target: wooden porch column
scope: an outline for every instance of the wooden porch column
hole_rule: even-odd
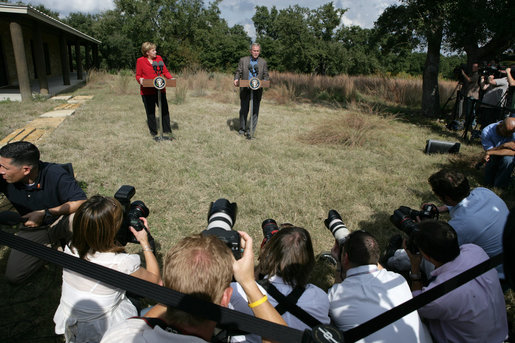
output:
[[[61,33],[59,39],[60,58],[61,60],[61,69],[63,80],[63,84],[66,85],[70,85],[70,72],[68,54],[67,48],[68,46],[64,36],[65,35]]]
[[[67,42],[67,46],[68,56],[69,66],[70,72],[72,72],[74,71],[73,64],[73,57],[71,44]]]
[[[39,82],[40,90],[40,95],[48,95],[49,91],[48,85],[48,81],[46,72],[46,68],[44,52],[43,43],[41,33],[41,26],[37,23],[33,26],[35,27],[34,34],[34,50],[37,74]]]
[[[75,45],[75,54],[77,73],[77,78],[78,80],[82,80],[83,79],[83,75],[82,60],[80,48],[80,44],[79,40],[76,40]]]
[[[97,69],[99,69],[100,66],[99,61],[98,50],[98,46],[97,44],[93,44],[92,48],[93,60],[94,67]]]
[[[30,84],[29,75],[26,58],[22,29],[19,23],[12,21],[14,22],[10,22],[10,31],[14,54],[18,80],[22,101],[27,101],[32,100],[31,88]]]
[[[86,43],[85,46],[85,61],[86,71],[92,68],[90,53],[91,55],[91,48],[89,43]]]

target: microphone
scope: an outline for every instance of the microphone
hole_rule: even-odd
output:
[[[258,65],[256,64],[254,68],[255,72],[256,77],[259,72]]]
[[[158,66],[156,62],[154,60],[152,63],[153,70],[154,68],[155,73],[157,73],[157,66]]]
[[[156,64],[158,64],[158,69],[159,67],[160,74],[162,74],[164,65],[163,61],[160,61]]]

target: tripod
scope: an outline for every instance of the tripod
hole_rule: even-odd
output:
[[[458,82],[451,94],[441,109],[441,112],[444,113],[444,110],[447,105],[452,99],[456,99],[453,109],[453,120],[457,120],[455,119],[461,117],[462,111],[461,113],[462,107],[461,109],[460,103],[463,98],[462,94],[459,88],[463,85],[461,81],[458,81]],[[454,97],[455,92],[456,93],[456,97]]]

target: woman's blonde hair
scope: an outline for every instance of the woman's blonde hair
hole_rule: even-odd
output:
[[[142,42],[141,51],[143,56],[147,56],[147,52],[151,50],[156,48],[156,45],[154,43],[148,42],[144,42],[143,44]]]
[[[88,253],[92,254],[96,252],[119,252],[124,250],[122,246],[117,245],[115,241],[116,234],[121,226],[123,219],[123,213],[121,204],[116,199],[99,195],[95,195],[82,204],[76,212],[73,221],[73,236],[71,242],[72,246],[76,248],[80,258],[84,259]]]

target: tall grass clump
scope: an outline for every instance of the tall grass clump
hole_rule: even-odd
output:
[[[351,147],[362,146],[367,142],[375,141],[375,132],[379,125],[379,120],[373,117],[364,115],[360,113],[352,113],[348,112],[335,119],[325,121],[319,125],[306,135],[299,137],[300,142],[314,145],[321,144],[339,145]]]
[[[442,106],[446,103],[449,98],[453,98],[451,97],[454,96],[454,92],[456,88],[457,83],[456,81],[446,80],[439,80],[440,103]]]
[[[178,82],[176,83],[175,92],[175,96],[173,102],[174,104],[179,105],[185,103],[186,101],[188,89],[187,85],[183,83]]]
[[[108,73],[105,70],[91,69],[88,72],[86,87],[89,88],[100,88],[112,81],[114,76]]]
[[[134,73],[132,70],[120,70],[116,76],[114,81],[111,85],[113,92],[118,95],[127,95],[133,93],[133,88],[131,87],[131,83],[135,82]]]
[[[328,76],[301,74],[271,72],[270,74],[273,84],[273,88],[278,87],[279,91],[273,94],[276,102],[280,104],[301,99],[305,99],[314,102],[336,102],[345,104],[356,100],[357,96],[350,78],[346,75],[342,75],[334,77]]]
[[[356,76],[352,78],[355,88],[362,94],[372,96],[394,103],[410,107],[421,106],[422,90],[422,80],[414,78],[395,78],[387,76]]]

